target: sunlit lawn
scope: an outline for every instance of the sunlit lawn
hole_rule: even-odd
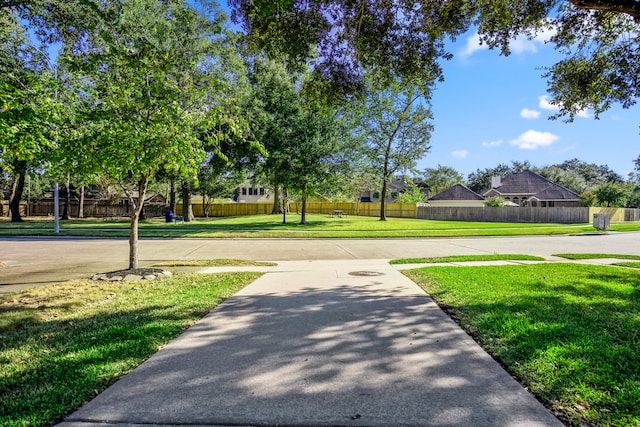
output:
[[[590,224],[540,224],[443,221],[391,218],[386,221],[381,221],[375,217],[348,216],[341,218],[325,215],[313,214],[307,215],[307,224],[301,226],[299,214],[288,214],[286,224],[282,224],[282,215],[263,215],[217,218],[197,218],[194,222],[178,223],[166,223],[163,218],[156,218],[140,222],[140,237],[299,237],[312,238],[423,237],[531,235],[590,233],[595,231]],[[129,231],[129,221],[125,218],[108,220],[91,219],[60,221],[61,235],[88,236],[127,236]],[[5,218],[0,221],[0,235],[53,235],[53,221],[49,219],[28,219],[22,223],[11,223]],[[640,223],[613,224],[611,230],[623,229],[629,231],[640,230]]]
[[[0,297],[0,426],[46,426],[56,422],[113,383],[122,375],[134,368],[218,304],[257,278],[259,273],[224,273],[212,275],[199,274],[174,276],[153,282],[146,281],[128,282],[94,282],[90,280],[80,280],[44,286]]]
[[[551,409],[573,425],[640,426],[640,295],[640,276],[637,271],[617,267],[552,263],[534,265],[471,267],[431,267],[407,271],[407,275],[420,285],[469,333]]]

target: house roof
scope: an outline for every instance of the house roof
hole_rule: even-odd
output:
[[[447,189],[428,199],[429,200],[484,200],[484,197],[474,192],[468,188],[461,184],[455,184],[455,185]]]
[[[579,195],[569,190],[562,186],[552,182],[540,175],[528,170],[508,175],[501,179],[501,185],[495,188],[486,189],[481,193],[483,196],[492,195],[509,196],[507,195],[532,196],[540,200],[579,200]]]
[[[396,190],[400,192],[405,192],[408,181],[404,176],[394,176],[389,183],[389,189]],[[429,189],[429,186],[422,180],[418,178],[411,179],[412,183],[422,190]]]

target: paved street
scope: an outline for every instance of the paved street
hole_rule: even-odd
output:
[[[228,258],[275,261],[292,260],[343,260],[390,259],[404,257],[424,257],[471,254],[502,253],[520,253],[547,257],[558,252],[584,252],[640,254],[640,233],[611,233],[604,235],[448,238],[412,239],[144,239],[140,241],[140,265],[145,266],[161,261],[174,260]],[[8,266],[0,270],[0,294],[20,289],[72,278],[88,277],[96,273],[126,268],[128,264],[128,239],[78,238],[55,238],[0,238],[0,260]]]

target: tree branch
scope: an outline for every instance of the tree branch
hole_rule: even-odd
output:
[[[569,0],[576,8],[603,11],[618,12],[627,14],[634,18],[636,22],[640,21],[640,1],[636,0]]]
[[[23,0],[14,0],[16,1],[10,0],[2,0],[4,1],[0,1],[0,9],[10,7],[25,5],[26,2]]]

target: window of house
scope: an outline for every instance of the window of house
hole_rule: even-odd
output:
[[[260,194],[261,196],[265,194],[265,192],[264,188],[260,188]]]
[[[247,195],[247,189],[243,187],[242,190],[242,195]]]
[[[549,201],[548,203],[548,207],[553,207],[555,206],[555,202],[553,201]]]

